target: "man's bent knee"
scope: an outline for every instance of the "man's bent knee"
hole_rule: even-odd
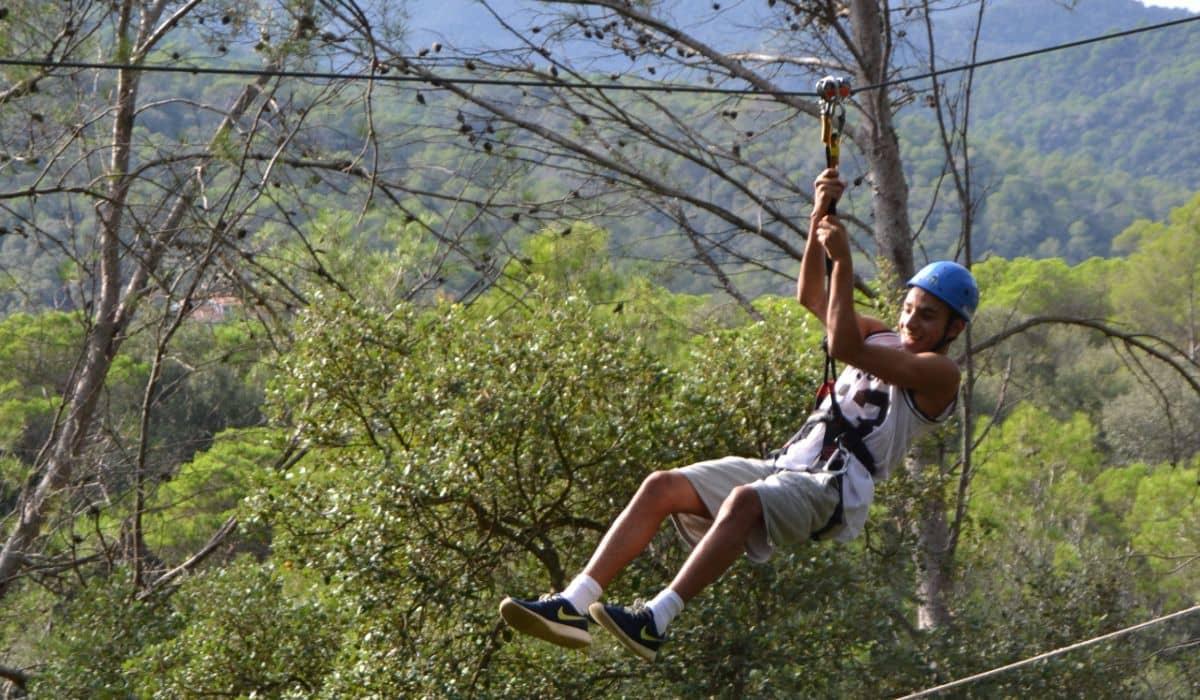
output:
[[[761,499],[755,488],[750,485],[743,485],[733,488],[722,504],[718,518],[743,518],[749,520],[762,517],[763,512]]]
[[[651,472],[643,481],[637,496],[658,505],[668,513],[692,513],[708,515],[708,512],[694,487],[688,478],[676,470]]]

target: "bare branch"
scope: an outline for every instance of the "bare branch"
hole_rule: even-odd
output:
[[[1189,366],[1194,370],[1200,366],[1189,358],[1184,350],[1159,337],[1145,334],[1124,332],[1102,321],[1062,316],[1041,316],[1028,319],[996,334],[971,348],[973,353],[985,352],[1001,344],[1005,341],[1030,329],[1042,325],[1062,325],[1083,327],[1099,332],[1108,337],[1116,339],[1161,361],[1173,369],[1196,393],[1200,395],[1200,380],[1189,370]]]
[[[733,60],[763,63],[780,63],[806,67],[823,68],[833,72],[846,72],[846,68],[843,64],[816,57],[799,57],[775,54],[767,54],[752,52],[736,52],[727,55]]]
[[[206,559],[223,544],[230,534],[236,530],[238,523],[237,516],[230,516],[210,538],[204,546],[185,561],[160,576],[138,593],[135,597],[139,600],[145,599],[169,584],[183,574],[194,569]]]

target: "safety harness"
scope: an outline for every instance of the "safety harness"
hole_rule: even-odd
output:
[[[846,418],[839,404],[835,389],[837,374],[836,363],[828,351],[827,342],[822,342],[825,353],[824,379],[817,392],[815,409],[803,426],[779,449],[771,453],[768,457],[775,459],[784,454],[792,445],[806,437],[819,425],[824,426],[821,452],[809,471],[831,473],[839,495],[838,503],[833,514],[825,524],[810,535],[813,540],[819,540],[836,526],[843,522],[842,477],[848,467],[846,460],[848,454],[858,460],[873,478],[876,474],[876,461],[864,441],[866,430]],[[827,396],[829,400],[827,409],[819,407]]]

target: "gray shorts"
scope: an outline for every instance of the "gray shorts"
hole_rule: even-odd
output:
[[[691,546],[695,546],[708,530],[725,499],[737,486],[750,485],[757,493],[762,503],[763,523],[752,532],[745,546],[747,557],[758,562],[767,562],[776,547],[806,541],[829,522],[839,502],[838,480],[828,474],[779,469],[769,460],[734,457],[697,463],[677,470],[689,480],[713,517],[685,514],[674,514],[672,519],[682,538]],[[834,536],[841,525],[836,525],[821,538]]]

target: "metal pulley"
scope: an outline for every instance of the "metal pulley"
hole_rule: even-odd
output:
[[[823,103],[835,103],[849,98],[851,94],[851,87],[848,79],[843,77],[826,76],[818,81],[816,91]]]
[[[840,140],[845,121],[844,101],[850,97],[852,92],[849,80],[843,77],[826,76],[816,83],[816,92],[820,102],[822,141],[825,147],[827,168],[838,167],[840,152]]]

